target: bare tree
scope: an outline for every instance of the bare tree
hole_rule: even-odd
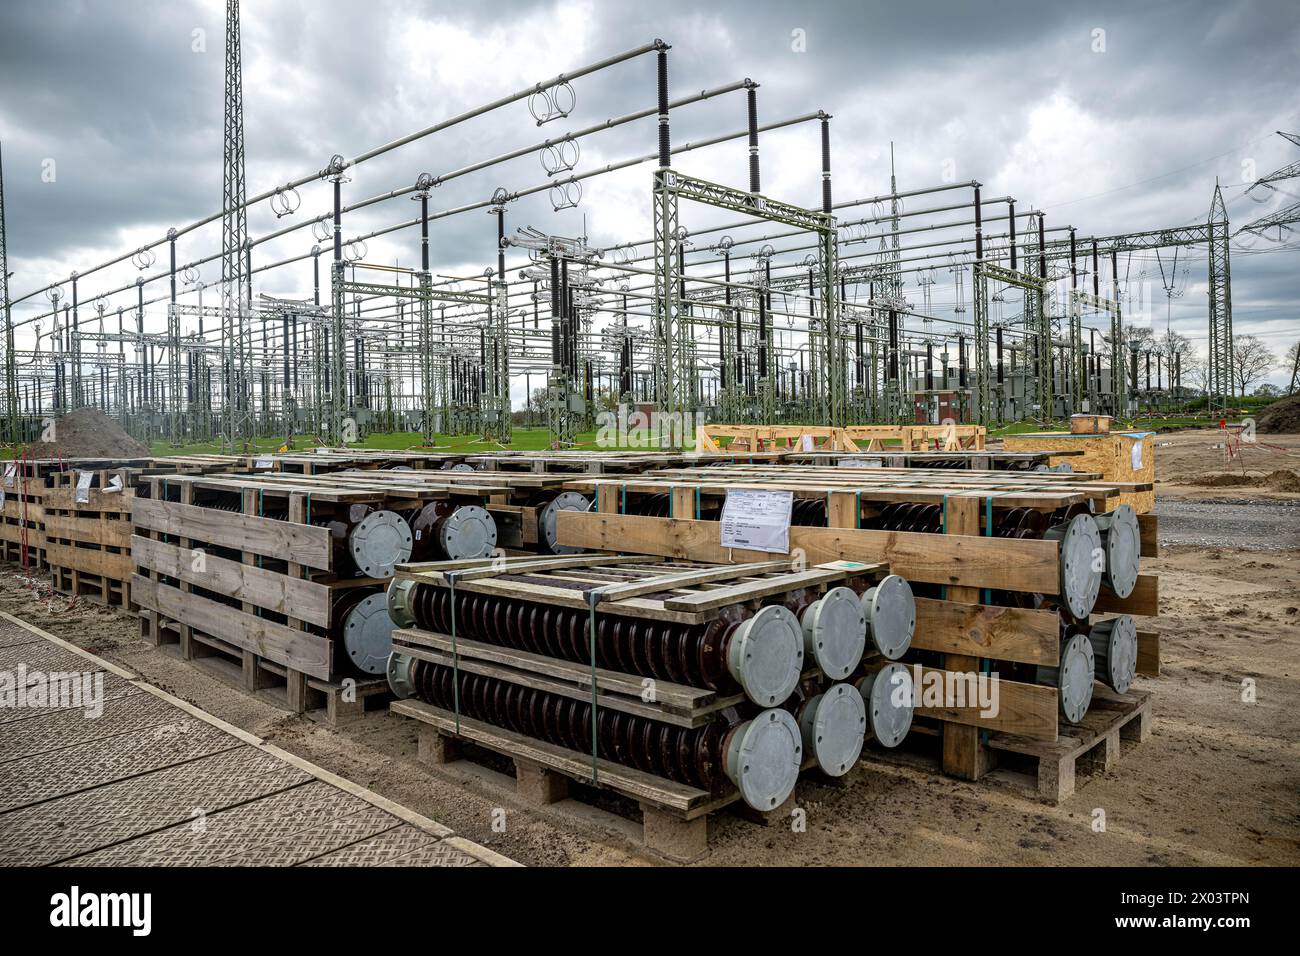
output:
[[[1239,335],[1234,338],[1233,353],[1234,378],[1240,396],[1248,395],[1252,385],[1263,380],[1276,363],[1276,358],[1263,341],[1254,335]]]

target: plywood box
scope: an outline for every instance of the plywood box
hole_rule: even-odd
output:
[[[1104,434],[1077,434],[1054,432],[1005,436],[1003,443],[1006,451],[1079,451],[1079,455],[1050,458],[1051,466],[1066,462],[1076,471],[1100,473],[1104,481],[1143,483],[1155,483],[1154,432],[1115,432]],[[1122,504],[1130,504],[1139,515],[1154,510],[1155,494],[1153,490],[1125,493],[1108,501],[1106,510],[1112,510]]]

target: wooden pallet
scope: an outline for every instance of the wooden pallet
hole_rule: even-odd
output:
[[[381,710],[392,697],[386,678],[372,676],[321,680],[280,665],[249,650],[142,609],[139,616],[141,638],[156,647],[194,665],[231,686],[253,695],[289,712],[310,717],[336,728],[355,722],[370,712]]]
[[[1110,771],[1128,748],[1147,740],[1150,734],[1151,714],[1151,693],[1135,690],[1121,695],[1097,684],[1091,706],[1079,725],[1062,724],[1057,740],[1052,742],[1033,741],[1004,734],[991,734],[987,745],[1000,757],[999,763],[1007,764],[1010,754],[1028,758],[1034,778],[1025,790],[1050,803],[1059,803],[1073,795],[1078,781]]]
[[[1056,805],[1072,797],[1080,786],[1112,769],[1139,744],[1147,740],[1151,730],[1151,693],[1132,690],[1122,696],[1099,684],[1095,687],[1093,703],[1080,725],[1062,724],[1060,734],[1054,741],[1033,740],[1009,734],[990,733],[987,743],[987,766],[978,781],[989,786],[1007,789],[1026,797]],[[892,750],[867,747],[861,760],[865,764],[884,764],[939,774],[944,768],[944,727],[932,720],[918,723],[901,746]]]
[[[633,835],[636,842],[670,860],[681,863],[696,860],[707,851],[709,819],[715,813],[729,807],[741,810],[746,818],[764,825],[787,819],[794,804],[794,795],[782,806],[760,814],[742,805],[738,792],[714,794],[602,759],[596,761],[594,782],[592,757],[466,717],[460,717],[415,699],[393,702],[391,712],[418,721],[418,760],[464,783],[467,777],[510,786],[499,775],[457,774],[459,762],[473,762],[478,747],[512,760],[515,798],[530,808],[557,812],[573,820],[626,834],[629,828],[626,818],[577,802],[589,788],[611,792],[630,802],[638,811]]]

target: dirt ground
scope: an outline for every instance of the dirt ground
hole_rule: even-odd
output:
[[[1162,677],[1138,680],[1137,688],[1155,692],[1152,737],[1124,755],[1109,773],[1082,783],[1075,796],[1058,807],[1045,806],[997,782],[962,783],[917,768],[867,758],[847,786],[801,785],[799,806],[806,811],[806,830],[784,825],[761,827],[724,812],[713,827],[705,865],[1052,864],[1105,865],[1297,865],[1300,853],[1300,547],[1294,544],[1300,495],[1247,485],[1216,487],[1214,475],[1226,473],[1216,431],[1165,434],[1158,437],[1159,513],[1180,508],[1162,557],[1143,564],[1161,574]],[[571,800],[556,810],[530,811],[515,802],[507,778],[482,771],[430,772],[416,762],[414,725],[384,712],[337,732],[253,698],[139,640],[136,619],[33,587],[11,571],[0,573],[0,607],[130,668],[160,687],[279,745],[452,827],[464,836],[532,865],[601,865],[661,862],[590,812],[580,814]],[[1256,447],[1232,468],[1247,475],[1296,470],[1300,457]],[[1260,437],[1300,456],[1300,435]],[[505,832],[492,831],[493,809],[506,809]],[[1290,533],[1291,547],[1269,542],[1270,524],[1280,541]],[[1096,832],[1097,810],[1104,811],[1105,832]],[[1254,521],[1256,507],[1278,509]],[[1253,701],[1243,701],[1243,686],[1253,687]]]

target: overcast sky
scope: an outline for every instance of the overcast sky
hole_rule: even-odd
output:
[[[823,109],[832,114],[835,200],[887,193],[892,140],[900,190],[973,179],[983,182],[986,196],[1013,195],[1020,209],[1044,209],[1048,226],[1074,225],[1085,235],[1151,229],[1205,219],[1217,176],[1235,227],[1300,199],[1300,178],[1247,194],[1249,180],[1300,159],[1300,150],[1274,131],[1300,132],[1300,5],[1295,2],[925,2],[562,2],[424,3],[413,0],[260,0],[242,9],[248,195],[322,168],[334,152],[349,157],[543,80],[660,37],[669,42],[673,97],[749,77],[760,83],[759,120],[769,122]],[[6,0],[0,7],[0,128],[13,299],[91,267],[220,209],[224,3],[213,0]],[[345,203],[408,185],[422,172],[444,173],[486,157],[654,104],[654,57],[644,57],[576,82],[573,116],[538,128],[522,102],[351,169]],[[1233,243],[1232,276],[1236,332],[1259,334],[1278,355],[1300,336],[1300,240],[1274,234]],[[543,194],[511,204],[507,223],[610,243],[650,235],[650,164],[589,181],[577,208],[555,213]],[[763,191],[805,205],[819,205],[818,127],[809,122],[762,137]],[[434,270],[446,274],[478,274],[494,262],[495,226],[476,210],[433,224]],[[535,153],[435,189],[430,208],[438,211],[539,184],[547,178]],[[1165,275],[1174,275],[1173,326],[1205,349],[1206,263],[1202,249],[1164,254]],[[743,129],[745,97],[737,92],[673,114],[673,145]],[[650,118],[583,140],[578,172],[655,150],[655,120]],[[688,173],[746,187],[745,143],[739,140],[683,155],[674,164]],[[1166,300],[1154,255],[1121,259],[1130,295],[1163,328]],[[249,213],[254,238],[330,208],[327,185],[304,186],[298,216],[278,220],[264,202]],[[345,218],[345,235],[410,219],[418,207],[401,197]],[[310,295],[311,265],[302,262],[256,277],[257,292]],[[418,265],[418,229],[369,242],[367,260]],[[306,228],[256,248],[253,265],[304,254],[315,241]],[[133,283],[140,272],[127,263],[81,280],[80,300]],[[186,235],[177,245],[182,263],[216,252],[221,229],[215,224]],[[951,309],[956,294],[947,270],[937,270],[933,309]],[[48,307],[43,296],[14,307],[18,322]],[[109,311],[135,303],[132,291],[110,297]],[[161,329],[166,312],[151,307],[146,326]],[[219,266],[202,267],[201,281],[216,283]],[[154,282],[145,296],[162,296],[166,283]]]

